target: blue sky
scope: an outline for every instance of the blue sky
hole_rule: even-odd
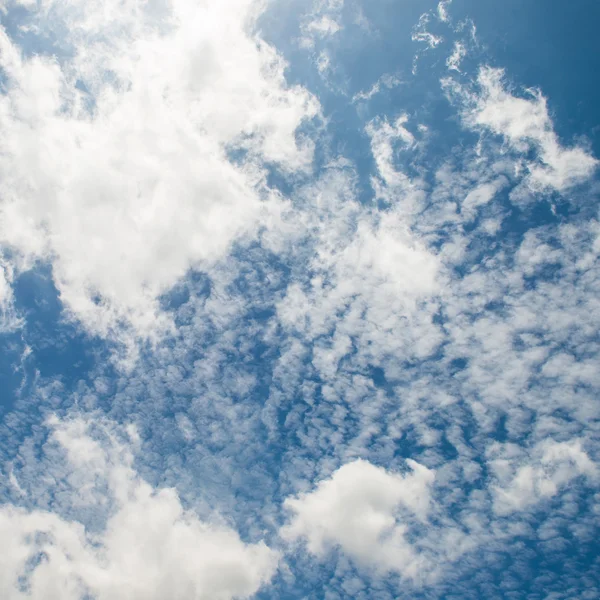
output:
[[[600,225],[598,219],[600,124],[596,3],[387,0],[151,0],[4,0],[0,5],[0,533],[0,596],[9,600],[310,599],[595,599],[600,595],[599,488]]]

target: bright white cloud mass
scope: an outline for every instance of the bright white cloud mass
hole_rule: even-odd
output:
[[[154,333],[164,319],[157,313],[156,298],[175,284],[189,269],[222,257],[236,237],[254,234],[262,221],[278,211],[278,200],[264,184],[264,163],[275,163],[288,172],[306,168],[311,156],[311,141],[294,134],[302,122],[315,116],[319,104],[305,89],[285,84],[282,59],[272,47],[249,33],[257,7],[252,1],[203,3],[184,0],[160,8],[130,3],[47,2],[32,15],[30,24],[60,38],[54,56],[26,55],[4,32],[0,42],[6,92],[2,97],[1,120],[3,152],[0,167],[2,186],[2,242],[14,251],[25,268],[35,260],[52,260],[54,278],[64,304],[89,330],[106,335],[123,320],[143,336]],[[237,162],[228,155],[236,151],[244,154]]]
[[[599,97],[596,5],[551,6],[541,0],[494,3],[419,0],[412,3],[352,0],[6,0],[0,3],[0,595],[5,600],[311,599],[434,599],[591,600],[599,597],[600,349]]]
[[[0,529],[3,539],[12,541],[3,547],[0,556],[0,582],[3,598],[79,598],[89,596],[100,599],[158,598],[220,598],[247,597],[255,592],[262,583],[272,577],[277,565],[277,555],[262,543],[251,545],[244,544],[236,532],[225,526],[202,521],[194,514],[183,510],[175,489],[154,490],[131,469],[131,456],[113,442],[107,447],[90,437],[85,422],[77,421],[69,423],[56,422],[52,440],[60,445],[66,454],[66,467],[50,464],[51,470],[62,467],[61,475],[67,484],[66,491],[72,503],[79,507],[99,504],[103,511],[109,498],[114,505],[110,507],[111,513],[100,532],[88,532],[81,523],[65,520],[55,513],[38,510],[27,511],[8,505],[0,510]],[[45,478],[51,492],[51,478]]]
[[[429,486],[435,475],[429,470],[413,461],[408,461],[415,474],[404,477],[392,474],[365,461],[358,460],[341,467],[329,481],[320,483],[316,491],[310,494],[286,500],[285,506],[295,513],[291,523],[283,531],[284,538],[292,539],[306,537],[310,551],[316,554],[322,554],[328,544],[337,544],[349,555],[358,561],[382,570],[397,570],[414,578],[424,566],[403,536],[406,526],[397,522],[394,514],[399,505],[406,508],[422,522],[426,519],[429,502]]]

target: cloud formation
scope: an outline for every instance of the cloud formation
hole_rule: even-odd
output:
[[[5,541],[0,552],[0,594],[8,600],[17,600],[21,598],[75,600],[91,597],[101,600],[116,599],[159,600],[167,596],[174,599],[213,599],[226,600],[249,597],[274,576],[279,556],[263,543],[245,544],[235,531],[223,524],[202,521],[193,511],[184,509],[175,489],[154,489],[137,475],[132,467],[133,457],[128,448],[110,441],[111,431],[103,432],[111,445],[105,446],[91,436],[84,421],[54,422],[52,440],[60,445],[66,457],[65,478],[72,487],[69,493],[80,505],[108,507],[109,516],[103,525],[95,528],[51,511],[29,510],[9,505],[0,506],[0,533]]]
[[[3,250],[0,302],[6,322],[22,328],[4,333],[0,435],[2,527],[13,542],[0,564],[7,598],[39,597],[51,578],[60,597],[298,597],[380,599],[427,597],[520,598],[542,589],[551,597],[595,597],[599,440],[600,229],[597,210],[596,160],[587,141],[563,126],[550,108],[557,99],[518,86],[518,70],[499,71],[459,3],[337,3],[173,2],[41,2],[18,10],[3,39],[1,195]],[[112,345],[84,335],[91,331],[113,339],[152,337],[124,372],[109,361]],[[57,291],[41,276],[38,261],[50,261]],[[51,436],[42,422],[55,412]],[[410,76],[416,44],[419,70]]]
[[[314,491],[285,500],[285,506],[292,515],[290,523],[282,530],[282,534],[287,540],[305,539],[309,550],[314,554],[321,555],[329,548],[337,546],[358,562],[382,571],[396,571],[408,578],[417,578],[426,561],[416,554],[409,541],[405,540],[406,525],[398,514],[400,506],[422,522],[426,521],[429,504],[429,488],[434,478],[433,472],[414,461],[407,461],[413,472],[405,475],[390,473],[365,461],[358,460],[340,467],[328,480],[319,482]]]
[[[133,326],[134,334],[148,336],[168,326],[156,300],[193,267],[202,267],[223,256],[238,237],[254,234],[278,201],[264,183],[263,164],[274,163],[287,172],[309,167],[312,143],[295,135],[299,125],[316,114],[319,104],[305,89],[286,85],[284,60],[252,31],[260,5],[244,0],[224,4],[178,1],[140,7],[135,3],[85,3],[74,1],[65,3],[46,2],[30,14],[27,26],[64,36],[57,57],[46,54],[26,56],[4,30],[0,37],[1,66],[6,78],[0,103],[1,143],[1,242],[19,258],[17,265],[23,271],[36,260],[51,261],[55,281],[65,307],[91,331],[105,336],[124,324]]]
[[[593,479],[597,474],[597,468],[582,449],[580,440],[559,443],[550,441],[540,444],[535,453],[541,456],[532,464],[523,464],[519,460],[520,448],[512,446],[502,447],[501,451],[504,456],[492,458],[490,465],[501,483],[495,488],[494,508],[497,513],[506,514],[529,507],[544,498],[549,498],[557,494],[560,489],[579,476],[584,475]],[[491,450],[492,457],[501,448]],[[514,463],[520,464],[514,473]]]
[[[553,189],[563,191],[589,178],[598,166],[598,161],[582,147],[563,148],[553,128],[547,106],[547,102],[539,90],[528,90],[525,97],[516,96],[505,89],[503,69],[482,67],[478,75],[479,94],[472,94],[448,81],[447,85],[467,102],[467,107],[462,116],[469,127],[487,129],[497,135],[503,136],[509,146],[518,152],[525,153],[531,149],[536,150],[539,158],[536,162],[524,162],[529,174],[526,182],[535,190]]]

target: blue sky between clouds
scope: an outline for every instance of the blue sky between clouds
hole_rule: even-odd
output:
[[[597,218],[598,97],[593,4],[440,2],[272,2],[264,7],[238,0],[229,6],[182,1],[149,4],[7,3],[4,8],[2,140],[3,347],[2,374],[2,529],[15,546],[0,558],[0,588],[7,598],[159,598],[167,590],[177,598],[595,598],[598,594],[598,305],[600,233]]]

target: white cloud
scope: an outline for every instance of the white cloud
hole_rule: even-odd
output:
[[[430,22],[431,12],[423,13],[414,28],[412,34],[412,41],[425,43],[428,49],[432,49],[438,46],[443,41],[442,37],[433,34],[427,30],[427,26]]]
[[[377,176],[373,175],[371,180],[376,196],[392,203],[395,213],[402,216],[405,221],[406,225],[414,223],[412,219],[408,218],[418,207],[423,198],[422,182],[418,179],[411,179],[402,169],[398,167],[400,155],[409,151],[413,151],[417,148],[418,144],[414,134],[405,127],[410,118],[405,114],[400,114],[392,124],[386,120],[374,119],[367,124],[365,130],[370,139],[371,151],[376,164]]]
[[[466,220],[470,220],[474,218],[476,213],[479,208],[489,203],[495,197],[497,193],[507,185],[508,181],[504,177],[500,177],[489,183],[484,183],[469,191],[461,205],[461,213]]]
[[[414,135],[406,129],[405,125],[408,121],[408,115],[402,113],[392,125],[386,121],[373,121],[368,124],[366,128],[366,133],[371,137],[371,147],[376,163],[378,171],[388,185],[395,185],[395,174],[392,146],[392,143],[396,140],[400,140],[406,149],[410,149],[414,145],[415,141]]]
[[[324,335],[330,336],[319,341],[313,364],[328,378],[342,358],[352,352],[353,344],[347,345],[350,337],[361,352],[374,353],[372,360],[377,364],[382,356],[408,352],[420,356],[427,355],[438,341],[436,328],[431,322],[434,300],[440,288],[438,258],[411,231],[403,214],[404,206],[401,197],[392,211],[377,213],[355,201],[351,175],[333,167],[324,176],[322,180],[308,187],[305,193],[310,200],[301,219],[295,214],[295,220],[303,223],[303,231],[311,231],[311,239],[305,240],[311,272],[309,280],[301,276],[302,285],[290,286],[285,295],[277,304],[277,317],[288,331],[296,330],[313,341]],[[381,164],[388,164],[384,155]]]
[[[446,61],[446,65],[448,68],[448,70],[454,70],[460,72],[460,65],[462,61],[465,57],[467,53],[466,47],[463,42],[455,41],[452,53]]]
[[[492,455],[499,452],[500,456],[489,463],[500,483],[494,488],[494,509],[497,514],[504,515],[523,510],[537,503],[542,499],[554,496],[574,479],[582,475],[592,478],[597,477],[597,468],[583,449],[579,440],[560,442],[549,441],[540,443],[534,450],[532,458],[523,465],[520,448],[509,445],[505,448],[498,446],[491,448]]]
[[[471,95],[456,85],[446,81],[448,87],[458,92],[462,99],[467,101],[467,107],[463,115],[466,123],[471,127],[488,129],[497,135],[503,136],[509,146],[518,152],[526,152],[530,149],[537,149],[539,161],[526,163],[529,171],[528,184],[535,190],[553,188],[561,192],[589,178],[595,170],[599,162],[580,146],[564,148],[557,137],[549,114],[546,100],[538,90],[528,90],[528,97],[518,97],[505,90],[504,70],[485,67],[479,70],[478,81],[481,91],[480,95]]]
[[[355,238],[340,253],[336,268],[339,282],[349,283],[352,276],[381,282],[380,293],[384,293],[387,287],[399,300],[402,296],[408,306],[419,299],[435,293],[438,285],[436,280],[438,264],[435,256],[411,236],[402,219],[392,213],[387,215],[382,215],[376,226],[365,223],[359,223]],[[323,260],[330,261],[330,256]],[[358,285],[355,291],[359,292]]]
[[[450,19],[448,12],[448,9],[452,2],[452,0],[441,0],[437,6],[437,11],[439,20],[443,22],[448,22]]]
[[[426,566],[424,559],[417,554],[405,537],[408,528],[399,514],[401,507],[420,521],[426,521],[429,507],[431,485],[435,474],[425,467],[413,461],[407,461],[413,472],[403,476],[396,473],[390,473],[363,460],[358,460],[341,467],[332,474],[331,478],[320,482],[314,491],[285,500],[285,507],[292,513],[291,522],[280,532],[286,540],[305,539],[311,553],[321,555],[329,549],[337,546],[360,564],[369,566],[381,571],[395,571],[408,578],[417,578]]]
[[[381,92],[382,88],[391,89],[402,84],[404,82],[397,75],[389,74],[383,74],[368,91],[359,92],[353,96],[352,101],[353,102],[370,100],[374,96]]]
[[[340,31],[341,27],[338,22],[334,21],[331,17],[324,15],[318,19],[310,22],[306,27],[307,30],[312,33],[319,36],[325,36],[332,35]]]
[[[262,542],[251,544],[244,543],[236,532],[226,525],[201,520],[194,512],[183,509],[175,489],[153,489],[132,470],[132,457],[127,447],[114,441],[102,444],[91,436],[87,424],[81,421],[61,422],[53,420],[53,440],[61,445],[67,456],[66,474],[73,493],[88,505],[110,503],[110,514],[104,526],[90,530],[81,523],[56,513],[39,510],[29,510],[6,504],[0,507],[0,534],[4,541],[0,550],[0,595],[7,600],[33,599],[80,600],[91,597],[101,600],[161,600],[166,597],[183,600],[248,598],[271,579],[277,569],[278,555]],[[109,439],[115,435],[108,430]]]
[[[331,66],[331,57],[327,51],[321,51],[316,61],[316,65],[319,72],[322,75],[326,74],[330,70]]]
[[[16,313],[14,301],[12,285],[14,276],[14,269],[10,262],[0,258],[0,332],[5,332],[13,330],[19,327],[22,322]]]
[[[235,238],[253,233],[277,201],[263,184],[262,161],[277,163],[285,172],[309,167],[312,146],[296,137],[297,126],[317,112],[317,103],[303,88],[286,86],[282,57],[251,31],[261,3],[245,0],[223,3],[199,3],[181,0],[165,3],[162,12],[152,5],[141,7],[136,3],[82,3],[74,0],[66,3],[45,2],[31,17],[40,28],[69,31],[62,43],[69,49],[59,60],[43,56],[25,58],[3,31],[0,36],[0,64],[6,75],[6,93],[0,98],[1,156],[0,242],[21,255],[21,269],[37,258],[52,261],[55,280],[65,306],[93,332],[106,335],[124,321],[132,325],[136,334],[149,335],[167,325],[158,308],[156,297],[168,290],[189,268],[208,264],[224,255]],[[240,165],[227,157],[230,150],[247,153]]]
[[[443,37],[434,34],[427,30],[427,28],[433,14],[432,10],[421,15],[417,23],[413,28],[411,38],[413,42],[417,42],[425,45],[424,49],[418,50],[413,59],[412,72],[413,76],[417,74],[418,62],[421,56],[427,51],[435,49],[438,45],[444,41]]]
[[[439,45],[444,39],[440,36],[436,36],[430,32],[424,31],[418,31],[413,34],[412,39],[413,41],[425,43],[429,49],[433,49]]]
[[[343,28],[341,21],[341,16],[344,5],[344,0],[315,0],[312,4],[311,9],[301,26],[302,36],[300,40],[300,45],[305,48],[313,48],[317,40],[324,40],[340,32]]]
[[[484,123],[464,122],[484,133],[508,133],[503,147],[495,136],[483,135],[475,148],[453,144],[451,157],[439,157],[435,129],[415,124],[429,112],[416,110],[414,124],[398,112],[373,119],[366,125],[376,169],[370,175],[376,198],[363,198],[349,160],[337,158],[318,179],[301,187],[294,178],[290,202],[275,202],[263,213],[255,183],[261,177],[254,164],[230,163],[217,175],[239,177],[242,191],[249,192],[249,233],[263,216],[275,222],[248,251],[225,258],[217,245],[208,291],[186,280],[191,295],[177,311],[178,332],[114,385],[78,383],[77,407],[104,406],[118,418],[132,418],[153,435],[145,443],[140,470],[177,487],[178,493],[150,489],[132,470],[126,454],[114,456],[83,430],[58,428],[55,436],[71,454],[70,471],[27,467],[38,458],[26,443],[18,450],[6,495],[31,509],[9,509],[22,529],[31,529],[34,516],[61,541],[82,524],[96,526],[76,545],[77,566],[63,562],[89,588],[104,590],[103,573],[119,579],[131,592],[129,570],[113,539],[130,548],[150,533],[137,527],[136,513],[146,515],[145,528],[164,514],[176,542],[185,547],[186,534],[202,552],[233,555],[248,576],[244,594],[270,578],[268,548],[242,542],[231,528],[182,509],[181,504],[207,499],[258,539],[279,520],[280,494],[295,496],[302,483],[345,463],[311,491],[289,499],[290,522],[282,533],[290,540],[304,540],[318,556],[334,546],[342,551],[335,571],[378,586],[375,595],[400,575],[418,580],[438,568],[446,588],[476,569],[485,576],[490,552],[507,550],[517,534],[536,540],[527,507],[536,507],[536,517],[552,505],[555,517],[582,493],[578,473],[594,483],[596,447],[593,430],[598,416],[598,255],[600,245],[596,220],[535,228],[521,239],[497,233],[511,211],[509,192],[524,176],[514,168],[526,159],[518,153],[544,146],[545,117],[533,95],[516,122],[533,122],[522,130],[485,112]],[[64,387],[42,381],[28,404],[29,415],[12,415],[4,448],[25,431],[33,403],[64,405]],[[398,446],[414,448],[413,458],[436,469],[435,502],[426,471],[400,476]],[[157,533],[173,559],[177,582],[191,579],[184,559]],[[228,147],[229,134],[207,121],[205,137],[218,148]],[[487,100],[480,92],[459,97],[469,115],[476,115]],[[261,132],[244,139],[253,154],[263,156]],[[324,69],[335,69],[335,53],[326,48],[320,55]],[[218,582],[207,596],[232,595],[232,588]],[[338,585],[330,578],[315,593],[324,597]],[[410,598],[415,588],[406,580],[396,595]],[[376,577],[348,565],[353,562],[380,570]],[[285,169],[302,168],[301,158],[281,161]],[[104,25],[88,20],[86,26],[105,38]],[[359,597],[348,577],[344,594]],[[369,94],[397,80],[382,78]],[[24,541],[26,555],[43,541]],[[90,64],[96,65],[100,48],[91,48]],[[549,437],[581,441],[544,444]],[[523,191],[533,199],[531,174]],[[586,522],[573,519],[572,524],[584,530]],[[550,169],[541,160],[528,166]],[[493,450],[500,435],[509,440]],[[230,532],[229,542],[213,532]],[[175,30],[155,34],[166,40]],[[111,560],[100,565],[99,551]],[[301,571],[303,556],[292,566]],[[151,36],[143,29],[134,39]],[[96,89],[111,89],[102,80]],[[239,204],[223,201],[233,211]]]

